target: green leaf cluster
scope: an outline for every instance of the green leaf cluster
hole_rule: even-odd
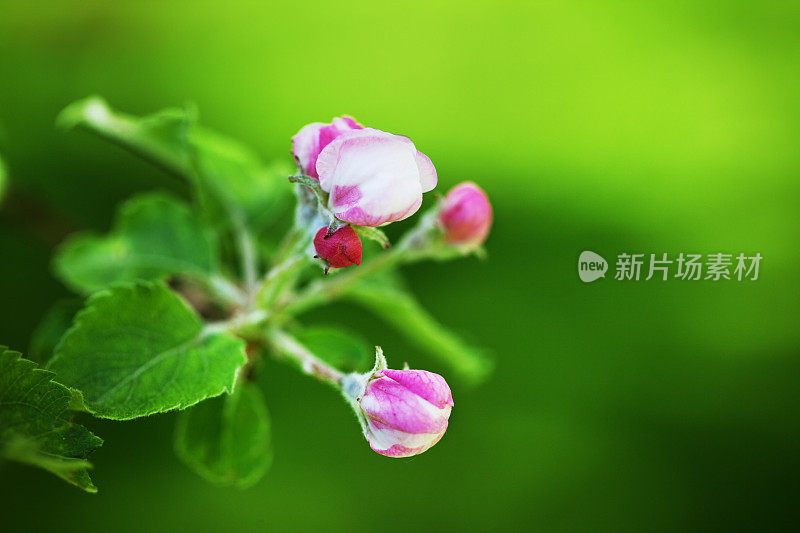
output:
[[[269,235],[273,225],[282,223],[292,192],[285,179],[294,168],[285,161],[264,164],[253,151],[231,139],[200,126],[192,107],[167,109],[142,118],[115,111],[101,98],[91,97],[70,105],[57,117],[60,127],[85,129],[130,151],[191,184],[193,203],[165,193],[145,193],[123,203],[110,231],[103,235],[89,233],[73,235],[59,249],[54,260],[54,272],[70,288],[88,297],[85,303],[73,301],[57,304],[44,318],[31,340],[32,357],[47,363],[60,381],[73,388],[72,406],[99,417],[123,420],[186,408],[210,398],[223,397],[200,404],[194,416],[184,411],[180,427],[194,435],[192,428],[215,414],[215,406],[224,406],[218,419],[228,441],[250,443],[252,453],[242,455],[242,449],[220,444],[221,454],[200,457],[197,451],[200,442],[177,447],[183,460],[208,477],[212,471],[232,484],[244,486],[256,481],[271,463],[267,411],[259,392],[239,375],[248,361],[243,335],[228,327],[209,324],[194,310],[213,311],[202,298],[224,303],[223,310],[244,306],[243,291],[231,277],[231,269],[248,267],[257,271],[258,257],[233,257],[238,245],[264,247],[252,239]],[[175,279],[191,283],[181,296],[167,285]],[[17,446],[20,455],[29,446]]]

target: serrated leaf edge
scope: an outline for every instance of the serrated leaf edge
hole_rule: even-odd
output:
[[[63,389],[70,397],[66,412],[70,411],[74,403],[74,398],[81,393],[75,389],[66,386],[54,380],[56,373],[41,367],[35,362],[24,357],[22,352],[8,348],[8,346],[0,345],[0,357],[9,354],[14,358],[10,361],[14,364],[22,363],[29,368],[33,374],[39,374],[41,379],[38,383],[49,382]],[[41,452],[42,454],[56,458],[62,458],[66,461],[73,461],[77,464],[82,463],[76,468],[92,469],[94,465],[85,458],[76,458],[52,454],[45,452]],[[90,478],[88,480],[89,484],[86,486],[79,485],[66,477],[54,472],[50,473],[85,491],[91,493],[96,493],[98,490]],[[92,446],[85,456],[88,456],[99,448],[104,444],[104,440],[87,429],[83,426],[92,438]],[[56,429],[68,424],[72,424],[81,425],[74,422],[69,418],[62,416],[60,418],[64,425],[53,428]],[[33,466],[39,466],[35,464],[24,462]]]
[[[197,319],[201,327],[198,332],[198,336],[176,347],[169,350],[170,351],[198,342],[209,335],[202,328],[202,321],[195,311],[182,296],[172,291],[162,281],[150,282],[143,280],[138,280],[131,282],[119,282],[92,294],[87,299],[84,307],[76,314],[73,324],[65,333],[55,349],[53,357],[48,361],[46,368],[50,366],[60,358],[62,345],[72,332],[80,326],[85,318],[92,315],[95,311],[93,307],[95,302],[113,296],[113,291],[121,289],[135,290],[140,288],[152,291],[157,285],[163,287],[178,299]],[[229,384],[224,384],[219,391],[215,391],[191,403],[178,403],[163,409],[147,411],[135,416],[109,416],[98,413],[88,402],[83,404],[88,412],[97,418],[124,421],[177,410],[181,411],[207,399],[219,396],[225,393],[232,393],[241,368],[247,361],[244,341],[232,335],[222,332],[214,332],[215,335],[227,336],[238,343],[240,347],[241,362]]]

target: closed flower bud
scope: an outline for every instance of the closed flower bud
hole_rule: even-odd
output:
[[[326,260],[331,268],[341,268],[353,265],[360,265],[362,257],[362,244],[358,236],[351,226],[344,226],[332,234],[327,236],[328,228],[326,227],[321,228],[317,233],[314,240],[314,247],[319,257]]]
[[[293,155],[300,170],[306,176],[317,178],[316,164],[319,154],[333,139],[346,132],[364,127],[358,123],[352,117],[344,116],[336,118],[329,124],[317,122],[306,125],[293,137]]]
[[[445,197],[439,217],[440,224],[444,230],[446,240],[452,244],[476,247],[483,243],[488,235],[492,221],[492,209],[487,196],[481,188],[472,182],[464,182],[451,189]]]
[[[404,219],[414,214],[420,207],[423,193],[433,189],[437,182],[436,170],[428,157],[417,150],[410,139],[371,128],[365,128],[342,133],[322,149],[316,161],[316,169],[321,188],[330,195],[328,207],[340,220],[362,226],[377,226]]]
[[[424,452],[438,442],[448,427],[448,420],[454,405],[450,389],[442,376],[423,370],[398,370],[384,369],[373,373],[360,396],[355,398],[355,406],[361,420],[365,436],[374,451],[387,457],[408,457]]]

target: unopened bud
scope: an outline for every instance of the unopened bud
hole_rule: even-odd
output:
[[[479,186],[471,182],[464,182],[451,189],[446,196],[439,217],[439,221],[445,232],[445,239],[452,244],[478,247],[488,236],[492,221],[492,209],[486,194]]]
[[[408,457],[422,453],[438,442],[446,431],[451,410],[454,405],[450,389],[443,377],[437,374],[422,370],[398,370],[384,369],[373,373],[366,383],[353,399],[358,414],[362,421],[365,436],[374,451],[388,457]]]
[[[360,265],[362,257],[362,243],[353,228],[348,225],[341,228],[329,236],[327,227],[321,228],[317,233],[314,240],[314,247],[319,257],[327,261],[329,266],[333,268],[341,268],[353,265]]]

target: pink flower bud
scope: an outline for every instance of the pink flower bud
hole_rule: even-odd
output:
[[[358,123],[352,117],[345,116],[332,119],[332,123],[328,124],[318,122],[309,124],[303,127],[292,139],[293,147],[292,151],[298,166],[303,174],[310,177],[318,178],[316,164],[319,154],[333,139],[346,132],[357,129],[363,129],[362,125]]]
[[[320,153],[316,161],[316,169],[321,188],[329,194],[329,209],[341,220],[361,226],[376,226],[404,219],[414,214],[420,207],[423,193],[433,189],[437,182],[436,170],[428,157],[417,150],[410,139],[371,128],[364,128],[343,133],[330,142]]]
[[[329,236],[327,236],[328,228],[326,227],[321,228],[317,233],[314,240],[314,245],[318,256],[328,261],[329,266],[335,268],[341,268],[353,265],[360,265],[362,257],[362,244],[358,236],[351,226],[344,226]]]
[[[489,232],[492,221],[492,209],[486,194],[479,186],[471,182],[464,182],[451,189],[445,197],[443,207],[439,217],[440,224],[444,228],[446,240],[453,244],[477,246],[483,243]]]
[[[390,457],[408,457],[424,452],[440,440],[448,426],[448,420],[454,404],[450,389],[442,376],[422,370],[395,370],[385,369],[377,372],[367,384],[364,393],[357,402],[365,418],[365,435],[372,449],[379,454]]]

